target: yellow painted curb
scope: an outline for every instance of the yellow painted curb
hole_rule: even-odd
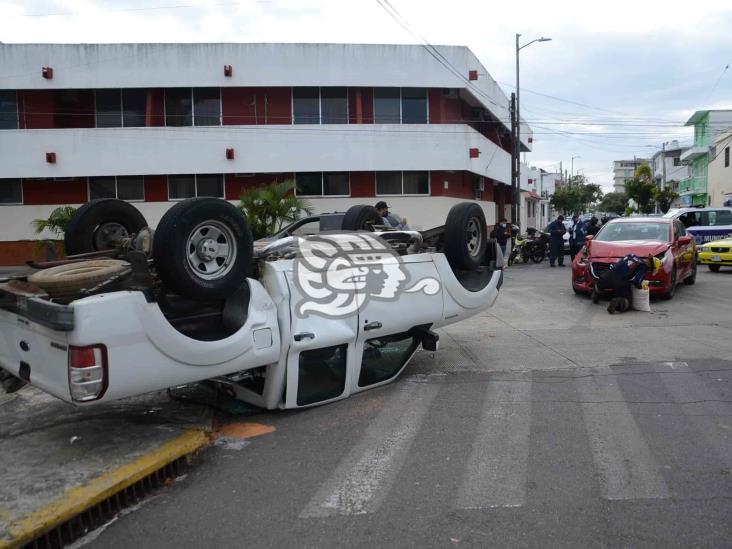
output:
[[[73,517],[142,479],[157,470],[185,455],[193,452],[208,444],[210,438],[204,429],[191,429],[169,442],[131,462],[91,480],[88,484],[68,490],[63,496],[42,508],[27,515],[9,524],[10,540],[0,540],[0,549],[21,546],[49,530],[65,522]]]

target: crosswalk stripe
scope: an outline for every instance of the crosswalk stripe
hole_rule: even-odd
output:
[[[609,500],[669,498],[669,490],[658,468],[656,461],[621,392],[617,378],[608,367],[596,369],[598,375],[575,380],[582,402],[582,409],[596,467],[600,474],[603,484],[601,488],[604,497]]]
[[[363,437],[339,464],[334,472],[322,486],[300,514],[302,518],[365,514],[375,511],[388,493],[435,396],[439,386],[427,383],[405,383],[399,394],[389,400],[374,422],[368,427]]]
[[[480,509],[500,507],[519,507],[525,503],[529,444],[531,405],[531,380],[528,376],[525,381],[490,381],[475,439],[463,478],[463,482],[454,506],[457,509]]]
[[[667,390],[679,404],[683,412],[706,441],[719,455],[726,465],[732,464],[732,434],[729,423],[730,407],[728,403],[714,401],[719,399],[689,367],[687,363],[681,362],[662,364],[662,373],[659,374]]]

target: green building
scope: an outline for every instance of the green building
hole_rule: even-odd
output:
[[[686,123],[686,126],[694,125],[694,144],[681,157],[682,162],[692,165],[691,176],[679,182],[680,205],[685,206],[699,205],[704,206],[711,205],[707,190],[708,184],[708,167],[713,156],[710,157],[710,146],[714,145],[716,138],[719,134],[732,128],[732,110],[701,110],[695,112]]]

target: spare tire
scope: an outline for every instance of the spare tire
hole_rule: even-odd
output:
[[[367,205],[354,205],[347,210],[344,216],[341,226],[343,230],[356,231],[373,231],[373,225],[384,225],[384,220],[375,207]]]
[[[64,238],[65,251],[67,255],[73,255],[115,248],[120,239],[127,237],[147,226],[144,216],[132,205],[124,201],[116,199],[99,199],[88,202],[76,210],[68,222]]]
[[[253,239],[247,222],[242,212],[225,200],[214,198],[192,198],[177,203],[164,214],[154,233],[153,248],[154,264],[161,279],[166,286],[183,296],[202,301],[225,299],[239,288],[249,274],[253,255]]]
[[[453,269],[466,270],[476,270],[485,259],[486,248],[488,239],[488,234],[484,212],[480,205],[474,202],[463,202],[452,207],[447,216],[444,233],[444,252]]]
[[[28,277],[28,282],[37,286],[42,289],[52,297],[71,297],[76,295],[83,289],[90,289],[114,277],[131,271],[130,263],[119,260],[108,259],[104,260],[94,260],[78,262],[54,267],[36,272]]]

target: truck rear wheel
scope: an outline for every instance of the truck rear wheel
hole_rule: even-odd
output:
[[[67,255],[73,255],[115,248],[121,239],[138,232],[147,225],[145,218],[135,207],[124,201],[116,199],[99,199],[88,202],[76,210],[70,219],[66,228],[64,238],[65,251]]]
[[[347,210],[343,218],[341,226],[343,230],[358,231],[370,231],[374,225],[384,225],[384,220],[374,206],[366,205],[354,205]]]
[[[168,210],[159,223],[154,235],[153,250],[154,263],[161,280],[170,288],[181,295],[200,301],[225,299],[240,287],[250,272],[253,250],[252,236],[247,222],[240,210],[224,200],[215,198],[191,198],[178,203]]]
[[[452,207],[447,216],[444,233],[444,252],[453,269],[474,270],[479,267],[484,259],[488,238],[488,233],[483,209],[475,202],[463,202]]]

